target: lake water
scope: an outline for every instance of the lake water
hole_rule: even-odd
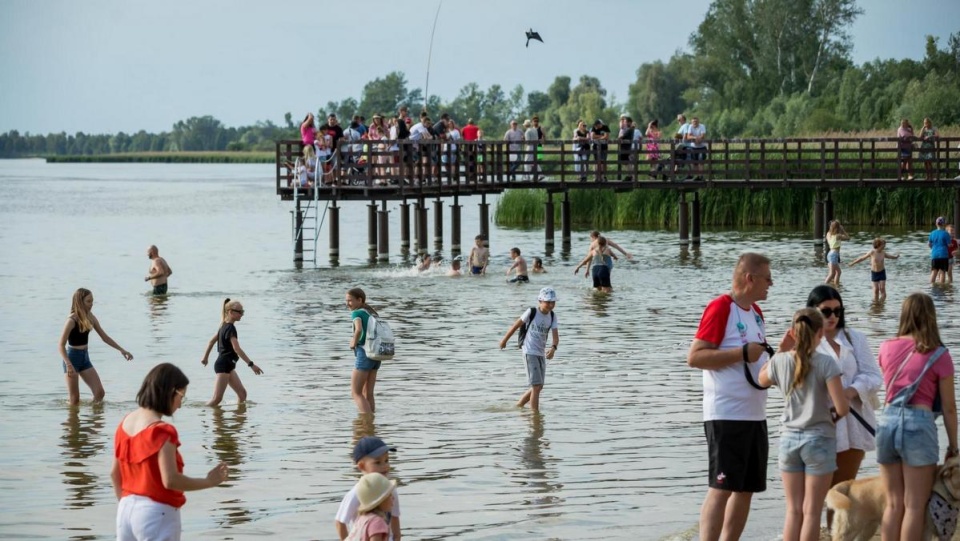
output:
[[[827,272],[806,231],[704,231],[702,248],[682,250],[674,230],[614,231],[608,235],[636,255],[633,261],[616,265],[613,296],[599,296],[573,271],[574,259],[559,252],[544,259],[550,274],[533,276],[529,285],[507,285],[502,278],[511,245],[531,256],[543,253],[543,231],[491,228],[492,265],[488,277],[447,278],[441,271],[417,274],[400,252],[397,203],[392,203],[391,265],[369,266],[366,259],[366,207],[360,202],[343,204],[340,267],[292,264],[290,204],[277,201],[271,165],[49,164],[36,160],[0,161],[0,341],[6,369],[0,389],[0,539],[112,539],[116,505],[109,479],[114,429],[129,409],[145,373],[158,362],[176,362],[191,379],[186,405],[173,419],[180,432],[187,475],[202,476],[218,459],[230,463],[233,478],[223,487],[189,494],[183,513],[185,539],[333,539],[336,507],[357,478],[349,456],[357,437],[374,433],[399,449],[391,459],[401,493],[404,539],[691,539],[705,490],[707,456],[701,420],[701,374],[685,365],[685,355],[706,302],[728,288],[733,265],[741,251],[756,250],[771,256],[774,285],[764,306],[770,335],[777,338],[811,289]],[[901,298],[913,290],[928,291],[926,231],[885,231],[892,249],[904,257],[890,264],[887,306],[872,306],[867,266],[845,271],[843,290],[851,326],[867,332],[874,347],[895,333]],[[353,361],[348,347],[349,319],[343,292],[359,285],[399,335],[398,358],[383,365],[378,382],[378,413],[372,422],[358,418],[348,387]],[[91,339],[91,357],[107,389],[106,404],[94,409],[82,384],[83,405],[72,411],[67,404],[57,343],[75,288],[89,287],[96,296],[95,312],[109,334],[136,357],[129,363],[98,339]],[[497,341],[545,284],[557,288],[561,346],[549,368],[539,417],[512,407],[527,381],[518,351],[498,351]],[[199,363],[206,342],[217,329],[224,297],[242,299],[247,314],[238,327],[242,346],[266,372],[258,378],[241,364],[238,370],[249,392],[249,404],[239,408],[229,390],[222,410],[202,406],[212,392],[214,370]],[[776,539],[782,526],[782,498],[773,437],[768,491],[756,497],[745,539]],[[147,246],[156,243],[174,270],[169,297],[156,301],[146,294]],[[945,342],[957,344],[957,298],[953,288],[933,289]],[[478,231],[476,199],[464,198],[463,237],[468,242]],[[843,247],[847,261],[867,250],[875,230],[863,230]],[[771,433],[776,434],[781,398],[771,391],[769,406]],[[587,231],[575,231],[572,252],[580,258],[587,248]],[[863,471],[876,473],[874,454],[869,453]],[[325,226],[318,251],[326,262]]]

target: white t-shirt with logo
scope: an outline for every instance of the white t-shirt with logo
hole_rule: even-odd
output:
[[[553,329],[558,329],[558,321],[555,314],[548,313],[546,314],[541,313],[539,309],[534,309],[534,314],[533,321],[529,323],[527,333],[521,348],[523,353],[527,355],[545,356],[546,342],[548,336]],[[521,315],[520,319],[526,323],[530,321],[529,317],[530,313],[529,308]]]
[[[762,421],[766,419],[765,409],[767,392],[758,390],[749,384],[744,373],[744,361],[739,361],[718,370],[702,370],[703,384],[703,409],[705,421],[728,420]],[[711,302],[705,309],[695,338],[718,345],[718,350],[741,349],[744,343],[766,343],[763,316],[758,306],[754,305],[748,310],[744,310],[735,303],[730,295],[722,295]],[[759,378],[759,373],[769,359],[768,353],[763,353],[758,361],[748,364],[755,383]]]

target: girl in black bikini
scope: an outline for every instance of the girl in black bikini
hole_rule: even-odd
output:
[[[221,401],[227,386],[234,390],[238,397],[239,404],[245,402],[247,395],[246,391],[235,369],[237,360],[242,358],[257,376],[264,372],[249,358],[239,344],[237,332],[234,323],[240,321],[244,314],[244,309],[239,301],[232,301],[228,298],[223,302],[222,323],[217,334],[209,341],[201,363],[206,366],[208,362],[208,358],[214,344],[217,344],[219,354],[214,366],[217,375],[213,396],[206,406],[217,406]]]
[[[59,348],[68,391],[69,403],[74,406],[80,402],[78,379],[83,379],[93,394],[93,402],[98,403],[103,400],[105,393],[102,383],[96,370],[90,361],[88,351],[89,331],[94,329],[104,342],[119,351],[127,361],[133,360],[133,356],[105,333],[96,317],[92,314],[93,296],[90,290],[79,288],[73,295],[71,312],[64,326],[59,343]]]

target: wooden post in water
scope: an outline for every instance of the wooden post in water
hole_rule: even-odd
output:
[[[685,193],[681,191],[679,194],[679,199],[678,203],[679,207],[679,226],[680,246],[687,246],[689,243],[689,230],[688,203],[686,200]]]
[[[451,205],[451,251],[454,255],[461,253],[461,210],[462,206],[458,204],[458,196],[454,195],[453,205]]]
[[[418,202],[418,211],[419,219],[417,237],[418,251],[418,255],[425,255],[427,252],[427,210],[424,198],[420,198]]]
[[[833,202],[831,197],[831,193],[828,189],[825,194],[824,203],[824,223],[826,228],[829,229],[830,222],[834,220],[834,207]]]
[[[408,252],[410,245],[410,206],[405,199],[400,206],[400,229],[401,243],[400,241],[401,252]]]
[[[814,207],[814,221],[814,229],[813,233],[815,246],[822,247],[824,240],[825,231],[824,230],[824,208],[821,191],[818,188],[815,192]]]
[[[691,211],[692,233],[692,243],[695,247],[700,245],[701,237],[700,208],[699,191],[694,191]]]
[[[420,210],[421,206],[420,200],[413,202],[413,248],[414,254],[419,255],[420,253],[420,228],[421,214]]]
[[[960,228],[960,188],[954,188],[954,202],[953,221],[955,232],[959,226]]]
[[[303,261],[303,213],[301,209],[300,201],[298,198],[296,201],[294,232],[295,237],[294,256],[294,261]]]
[[[443,200],[438,196],[434,203],[434,243],[438,248],[442,246],[443,236]]]
[[[563,200],[561,203],[561,226],[562,250],[565,252],[569,252],[571,248],[571,213],[568,192],[565,191]]]
[[[552,252],[554,247],[554,204],[552,198],[553,193],[549,191],[547,193],[547,200],[545,204],[545,251],[548,253]]]
[[[371,259],[375,259],[377,250],[377,227],[378,221],[377,210],[377,206],[373,201],[367,205],[368,211],[368,252]]]
[[[389,261],[389,215],[386,206],[386,202],[384,199],[381,203],[381,208],[378,214],[379,235],[378,236],[378,261]]]
[[[339,212],[340,208],[337,205],[337,201],[333,200],[331,205],[328,210],[329,214],[329,256],[332,263],[336,264],[339,258]]]
[[[486,201],[486,195],[484,192],[481,196],[481,202],[479,205],[480,215],[479,213],[480,229],[480,233],[483,238],[483,243],[485,247],[489,248],[489,205]]]

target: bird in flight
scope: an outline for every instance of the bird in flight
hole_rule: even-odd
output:
[[[535,40],[539,41],[543,44],[543,40],[538,32],[533,31],[532,28],[526,32],[526,39],[527,37],[526,47],[529,47],[530,40]]]

